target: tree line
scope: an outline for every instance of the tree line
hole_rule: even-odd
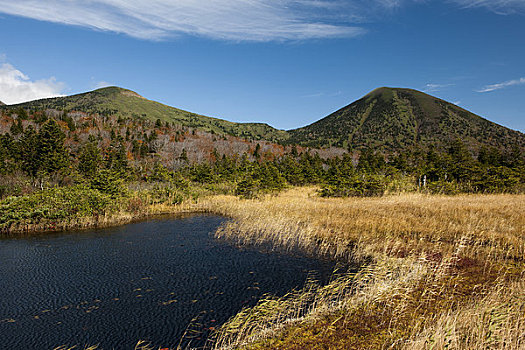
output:
[[[24,128],[18,121],[12,124],[11,131],[0,136],[0,175],[4,177],[18,173],[25,174],[34,187],[41,190],[50,186],[64,186],[86,182],[93,188],[115,196],[125,190],[125,184],[133,182],[152,183],[162,183],[172,186],[189,186],[193,183],[203,185],[228,184],[234,194],[249,198],[265,193],[277,192],[289,185],[317,185],[321,196],[376,196],[394,192],[413,191],[448,194],[465,193],[520,193],[525,191],[525,164],[523,151],[517,146],[506,152],[493,147],[482,146],[474,152],[458,138],[445,149],[430,148],[426,150],[408,149],[404,152],[395,154],[383,154],[369,149],[357,154],[348,152],[341,156],[328,159],[321,158],[318,153],[298,152],[296,146],[282,156],[265,157],[261,154],[260,146],[247,153],[233,155],[219,154],[215,148],[206,161],[190,163],[184,149],[180,155],[172,155],[177,161],[167,165],[154,158],[151,162],[130,164],[126,148],[118,138],[111,138],[108,146],[102,148],[100,140],[91,135],[76,152],[72,152],[66,143],[66,133],[54,118],[43,120],[38,130],[31,126]],[[16,190],[5,184],[0,184],[0,197],[17,194]]]

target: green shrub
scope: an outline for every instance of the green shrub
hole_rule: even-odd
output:
[[[433,182],[429,182],[426,187],[425,190],[426,191],[433,194],[437,194],[452,195],[459,194],[461,191],[460,185],[457,182],[453,181],[435,181]]]
[[[119,173],[106,169],[102,169],[97,172],[93,177],[90,182],[90,187],[103,193],[109,195],[114,198],[117,198],[121,196],[125,196],[127,193],[126,189],[123,183],[123,179],[119,175]]]
[[[110,196],[97,190],[84,185],[76,185],[68,187],[57,187],[20,197],[8,197],[0,202],[0,228],[5,228],[17,223],[37,223],[42,220],[68,220],[76,218],[100,215],[114,211],[118,208],[118,203]]]
[[[252,179],[252,178],[249,177],[245,179],[240,181],[239,181],[236,187],[235,191],[235,195],[246,199],[251,199],[256,198],[258,194],[260,189],[259,182]]]

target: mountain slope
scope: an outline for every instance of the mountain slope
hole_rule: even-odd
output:
[[[411,147],[426,147],[430,145],[445,146],[452,140],[459,138],[474,148],[483,144],[498,147],[509,148],[516,144],[525,148],[525,135],[494,123],[480,117],[453,104],[418,91],[410,89],[382,87],[373,91],[357,101],[308,126],[290,131],[291,136],[288,142],[312,146],[337,146],[355,149],[373,148],[388,151],[398,151]]]
[[[117,87],[108,87],[89,92],[70,96],[44,99],[9,106],[35,110],[52,109],[63,109],[71,111],[77,111],[94,114],[118,116],[124,118],[145,119],[155,121],[159,119],[163,122],[174,122],[183,126],[196,128],[205,131],[231,135],[245,138],[262,139],[273,141],[286,139],[288,135],[285,131],[278,130],[266,124],[260,123],[235,123],[220,119],[208,117],[189,112],[149,100],[130,90]]]
[[[0,102],[0,106],[1,106],[5,105],[1,100]]]
[[[179,125],[217,134],[229,134],[240,138],[301,145],[318,148],[334,146],[358,150],[369,148],[390,152],[397,152],[412,148],[426,148],[431,145],[444,148],[455,139],[460,138],[474,150],[483,145],[509,149],[515,145],[525,149],[525,135],[521,133],[496,124],[448,102],[415,90],[400,88],[379,88],[353,103],[308,126],[288,131],[279,130],[262,123],[236,123],[189,112],[146,99],[132,91],[116,87],[110,87],[72,96],[45,99],[14,105],[0,107],[2,108],[21,107],[32,110],[61,109],[136,120],[144,119],[154,121],[171,122]]]

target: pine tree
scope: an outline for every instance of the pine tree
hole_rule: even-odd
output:
[[[460,182],[462,181],[466,181],[472,171],[473,161],[472,156],[469,151],[465,145],[460,139],[455,139],[452,143],[448,151],[450,158],[450,163],[449,168],[450,172],[454,179]]]
[[[79,162],[78,167],[79,171],[88,177],[93,177],[97,171],[101,164],[102,159],[100,151],[97,146],[94,142],[88,142],[82,149],[79,158]]]
[[[108,169],[112,169],[115,173],[124,174],[129,170],[128,167],[127,153],[124,145],[121,141],[118,145],[114,143],[111,144],[109,152],[107,156],[106,162],[106,166]]]
[[[40,167],[40,160],[38,152],[38,135],[32,126],[29,126],[25,131],[18,143],[15,151],[16,155],[16,159],[20,165],[21,169],[29,176],[35,179]]]
[[[0,174],[4,174],[8,172],[8,165],[10,156],[8,135],[1,135],[0,138]]]
[[[38,134],[38,140],[37,151],[39,159],[39,170],[47,174],[51,174],[65,168],[69,165],[69,154],[64,145],[65,135],[58,124],[52,119],[51,119],[44,123]]]
[[[257,160],[259,160],[261,156],[260,151],[261,151],[261,147],[259,143],[258,142],[253,153],[254,158]]]

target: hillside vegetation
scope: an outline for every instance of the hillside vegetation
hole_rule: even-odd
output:
[[[357,150],[370,149],[381,150],[385,152],[401,152],[409,148],[420,148],[427,149],[431,145],[442,149],[457,137],[474,149],[482,145],[510,149],[514,144],[525,148],[525,135],[517,131],[511,130],[482,118],[453,104],[415,90],[385,87],[377,89],[355,102],[308,126],[289,131],[291,136],[288,142],[317,147],[336,146]]]
[[[64,97],[44,99],[8,106],[12,108],[20,107],[30,110],[41,110],[52,109],[72,111],[78,111],[90,114],[97,114],[103,116],[111,116],[125,118],[142,119],[154,122],[159,119],[163,122],[176,123],[182,126],[194,128],[204,131],[255,139],[272,141],[283,140],[287,138],[287,132],[275,129],[266,124],[260,123],[235,123],[220,119],[208,117],[182,110],[149,100],[132,91],[117,87],[107,87],[90,92]]]
[[[12,109],[21,108],[31,111],[60,110],[82,112],[87,114],[126,119],[167,122],[201,131],[253,140],[265,140],[269,142],[284,144],[297,144],[305,147],[324,148],[336,147],[358,152],[369,149],[379,150],[385,153],[399,153],[411,149],[419,149],[428,150],[430,146],[443,150],[452,141],[459,138],[472,150],[478,149],[482,146],[495,147],[502,151],[508,151],[513,147],[525,148],[525,135],[489,121],[457,106],[445,101],[415,90],[398,88],[379,88],[353,103],[310,125],[297,129],[286,131],[276,129],[264,123],[236,123],[216,118],[212,118],[189,112],[146,99],[132,91],[116,87],[109,87],[77,95],[45,99],[4,107]]]
[[[178,182],[182,178],[190,182],[205,184],[230,183],[240,195],[250,197],[276,184],[278,190],[287,185],[320,185],[320,195],[325,197],[376,196],[398,192],[415,192],[452,194],[463,193],[522,193],[525,188],[525,164],[523,151],[516,145],[506,152],[497,148],[483,146],[473,151],[459,139],[452,141],[444,151],[430,147],[428,151],[408,149],[401,154],[385,154],[370,150],[363,151],[357,158],[355,154],[333,150],[311,149],[298,146],[284,146],[264,141],[248,141],[236,137],[203,132],[174,123],[108,116],[89,115],[84,113],[50,110],[29,112],[19,108],[0,117],[0,198],[28,194],[51,187],[76,185],[116,177],[125,182]]]

